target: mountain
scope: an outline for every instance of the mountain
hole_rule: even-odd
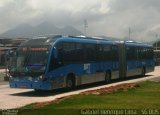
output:
[[[83,33],[71,26],[66,26],[63,28],[59,28],[52,24],[48,22],[44,22],[36,26],[32,26],[28,24],[22,24],[16,27],[5,32],[0,35],[1,36],[12,38],[31,38],[35,36],[44,35],[53,34],[68,35],[83,35]]]
[[[17,37],[25,37],[26,36],[26,32],[31,34],[33,30],[32,26],[31,26],[27,24],[24,24],[20,25],[13,29],[11,29],[1,34],[1,36],[12,38]]]
[[[82,35],[84,34],[82,33],[71,26],[65,26],[65,27],[61,29],[61,32],[65,35],[79,35],[77,36]]]

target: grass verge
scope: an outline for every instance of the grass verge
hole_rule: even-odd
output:
[[[20,113],[24,115],[27,114],[35,114],[35,113],[39,115],[44,114],[43,111],[47,113],[54,112],[55,112],[56,115],[56,111],[60,113],[71,114],[71,113],[76,114],[81,112],[78,111],[85,109],[158,109],[156,110],[160,109],[160,82],[155,82],[145,81],[147,82],[140,83],[138,87],[126,90],[119,90],[110,94],[98,94],[100,95],[90,94],[86,95],[82,94],[71,96],[57,103],[50,103],[42,107],[38,108],[34,108],[34,104],[26,106],[21,111],[20,109]]]

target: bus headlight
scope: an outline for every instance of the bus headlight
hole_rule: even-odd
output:
[[[44,76],[42,75],[41,75],[36,79],[38,80],[42,80]]]
[[[28,80],[32,81],[32,77],[29,77]]]
[[[40,77],[39,75],[39,79],[42,79],[43,78],[42,74]]]
[[[12,80],[14,78],[10,75],[9,74],[9,79]]]

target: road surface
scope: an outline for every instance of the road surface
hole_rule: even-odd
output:
[[[37,102],[41,102],[54,100],[61,97],[78,94],[85,91],[98,89],[106,87],[114,86],[120,84],[127,83],[131,83],[144,81],[149,80],[157,81],[158,79],[160,82],[160,66],[156,67],[155,71],[147,74],[147,77],[140,78],[127,80],[125,81],[121,81],[114,83],[108,84],[106,85],[104,84],[100,86],[96,86],[88,87],[84,89],[81,88],[74,91],[68,92],[66,92],[62,91],[57,93],[54,91],[42,93],[37,93],[33,91],[35,90],[25,89],[10,89],[8,84],[2,84],[4,83],[0,84],[0,109],[12,109],[21,107],[26,105],[29,104]]]

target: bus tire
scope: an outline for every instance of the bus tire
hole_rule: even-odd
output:
[[[144,68],[143,66],[141,75],[144,76],[145,76],[146,72],[145,67]]]
[[[34,92],[38,93],[42,93],[46,91],[44,90],[38,89],[34,89]]]
[[[110,83],[111,81],[111,73],[112,72],[109,71],[105,72],[105,81],[106,83]]]
[[[75,77],[73,75],[69,75],[66,80],[66,86],[67,90],[71,90],[75,88]]]

